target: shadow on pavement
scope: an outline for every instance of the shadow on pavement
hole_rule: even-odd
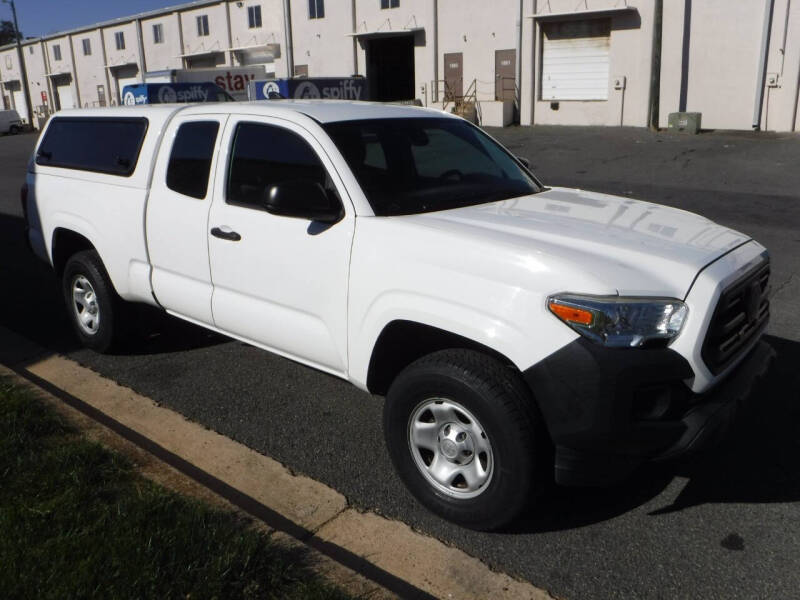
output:
[[[636,475],[622,483],[608,488],[556,488],[538,503],[532,515],[516,523],[507,533],[533,533],[571,529],[612,519],[640,506],[659,496],[677,475],[689,480],[671,504],[657,507],[647,514],[657,516],[708,503],[772,503],[800,501],[800,363],[800,343],[773,336],[764,337],[777,353],[769,371],[755,386],[737,417],[736,423],[727,438],[719,445],[684,461],[643,467]]]
[[[81,348],[71,329],[61,294],[60,285],[49,266],[38,259],[26,247],[23,218],[0,213],[0,279],[3,283],[3,292],[0,296],[0,325],[25,337],[50,353],[68,353]],[[129,327],[135,334],[123,352],[127,355],[137,355],[179,352],[226,342],[228,338],[171,317],[155,308],[137,306],[131,313]],[[32,356],[30,349],[16,348],[2,348],[0,358],[9,365],[32,361],[43,356]]]

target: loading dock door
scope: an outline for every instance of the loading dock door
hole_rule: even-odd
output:
[[[56,101],[56,106],[57,110],[70,109],[75,107],[75,102],[72,89],[71,81],[71,76],[67,75],[54,78],[54,82]]]
[[[516,101],[516,49],[498,50],[495,53],[495,100]]]
[[[24,92],[22,89],[12,91],[14,105],[16,110],[20,116],[23,121],[29,122]]]
[[[135,85],[140,83],[139,72],[137,65],[127,65],[127,66],[115,68],[113,74],[117,87],[117,103],[121,105],[124,104],[122,97],[122,92],[125,86],[130,85]]]
[[[368,39],[367,54],[367,79],[370,95],[369,100],[382,101],[409,100],[415,98],[414,49],[414,35],[401,35],[391,37]]]
[[[541,83],[541,100],[607,100],[609,91],[610,19],[591,20],[549,23],[544,26]]]
[[[452,101],[463,97],[463,53],[446,53],[444,56],[445,96],[445,100]]]

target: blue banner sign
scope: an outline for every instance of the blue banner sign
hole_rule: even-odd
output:
[[[233,100],[230,96],[216,84],[208,82],[201,83],[151,83],[128,85],[123,88],[122,98],[125,105],[169,103],[216,102]]]
[[[250,82],[250,98],[256,100],[283,98],[302,99],[329,99],[366,100],[366,79],[362,78],[303,78],[299,79],[282,79],[258,80]]]

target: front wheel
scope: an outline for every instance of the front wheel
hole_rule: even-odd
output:
[[[99,352],[108,352],[120,337],[120,328],[118,322],[122,302],[117,296],[100,258],[96,251],[89,250],[75,253],[66,263],[62,280],[64,298],[73,327],[83,345]]]
[[[490,356],[467,350],[444,350],[424,357],[409,365],[393,382],[387,395],[384,410],[384,433],[390,455],[399,475],[413,495],[431,511],[451,521],[478,530],[496,529],[512,521],[532,499],[540,473],[546,468],[542,456],[537,454],[537,420],[531,396],[519,375]]]
[[[9,133],[12,135],[17,135],[21,131],[19,126],[15,125],[11,125],[9,129]]]

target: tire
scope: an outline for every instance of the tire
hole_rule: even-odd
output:
[[[99,256],[95,250],[85,250],[77,253],[70,257],[65,266],[62,279],[62,287],[67,310],[74,329],[79,339],[84,346],[101,353],[106,353],[119,344],[121,336],[120,318],[123,302],[117,295]]]
[[[19,126],[15,125],[12,125],[9,129],[9,134],[14,135],[16,135],[21,132]]]
[[[425,356],[405,368],[390,386],[384,408],[384,433],[389,453],[399,476],[413,495],[432,512],[448,520],[476,530],[493,530],[510,523],[532,502],[542,474],[552,470],[552,463],[547,466],[547,452],[537,452],[537,442],[544,442],[546,437],[537,415],[531,394],[519,375],[490,356],[468,350],[445,350]]]

